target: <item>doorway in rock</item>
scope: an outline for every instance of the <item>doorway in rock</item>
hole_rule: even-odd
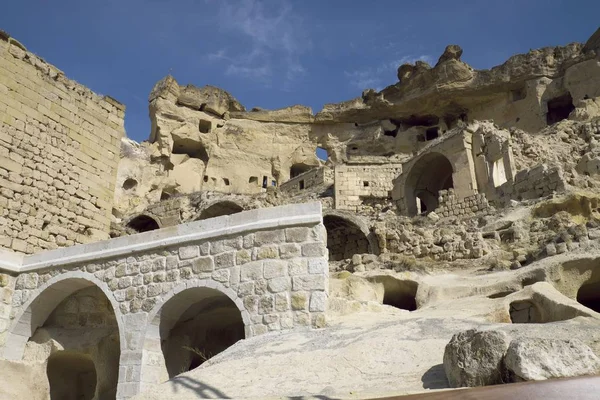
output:
[[[567,119],[570,113],[575,109],[572,97],[570,93],[566,93],[566,94],[552,99],[547,102],[547,106],[548,110],[546,116],[548,126],[560,121]]]
[[[579,288],[577,295],[577,301],[581,304],[597,312],[600,312],[600,281],[596,281],[598,282],[586,283]]]

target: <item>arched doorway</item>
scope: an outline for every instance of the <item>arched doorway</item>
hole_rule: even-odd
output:
[[[155,361],[150,365],[143,365],[142,381],[145,388],[158,383],[195,368],[245,337],[245,327],[249,323],[247,315],[240,300],[231,300],[236,297],[234,292],[225,288],[215,289],[213,282],[209,288],[206,283],[199,283],[197,287],[189,287],[181,291],[174,290],[175,294],[150,314],[151,322],[148,328],[144,345],[145,357]]]
[[[207,207],[201,212],[199,216],[196,220],[201,220],[218,217],[219,216],[229,215],[237,213],[244,211],[241,205],[231,201],[219,201]]]
[[[355,254],[363,254],[373,252],[368,239],[367,234],[359,225],[348,218],[337,215],[329,214],[324,216],[323,222],[327,232],[327,247],[329,251],[329,261],[338,261],[351,258]]]
[[[415,162],[408,172],[405,182],[404,193],[404,199],[408,214],[413,215],[426,212],[434,211],[438,206],[439,191],[452,188],[454,187],[453,176],[453,167],[449,160],[441,153],[427,153]]]
[[[153,218],[149,216],[145,215],[140,215],[130,220],[127,224],[127,227],[138,233],[140,233],[160,229],[158,222]]]
[[[120,353],[120,324],[116,314],[114,299],[107,298],[108,289],[91,277],[73,277],[64,279],[58,276],[34,293],[18,315],[7,339],[4,354],[6,358],[16,360],[26,359],[46,363],[47,378],[52,399],[115,399],[117,390]],[[70,272],[74,275],[85,275],[77,272]]]

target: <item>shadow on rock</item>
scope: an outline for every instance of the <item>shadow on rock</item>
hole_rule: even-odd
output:
[[[423,384],[423,388],[428,389],[438,389],[449,388],[449,386],[443,364],[439,364],[432,367],[423,374],[421,380]]]

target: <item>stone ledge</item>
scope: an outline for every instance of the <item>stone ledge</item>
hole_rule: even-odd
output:
[[[158,249],[186,243],[237,234],[242,232],[310,224],[318,224],[322,222],[321,202],[290,205],[246,211],[236,214],[198,221],[148,232],[113,239],[99,242],[58,249],[23,257],[12,253],[0,260],[0,270],[19,273],[36,271],[49,268],[87,262],[96,262],[103,259],[134,254],[152,249]]]

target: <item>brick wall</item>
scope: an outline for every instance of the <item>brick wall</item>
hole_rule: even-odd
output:
[[[124,106],[110,98],[97,95],[81,85],[64,77],[63,73],[28,51],[13,39],[0,36],[0,247],[23,253],[30,253],[108,238],[112,202],[121,138],[124,134]]]
[[[377,198],[386,199],[390,197],[390,193],[393,188],[393,181],[402,171],[402,164],[386,165],[339,165],[335,167],[335,207],[336,209],[357,211],[364,199]]]

